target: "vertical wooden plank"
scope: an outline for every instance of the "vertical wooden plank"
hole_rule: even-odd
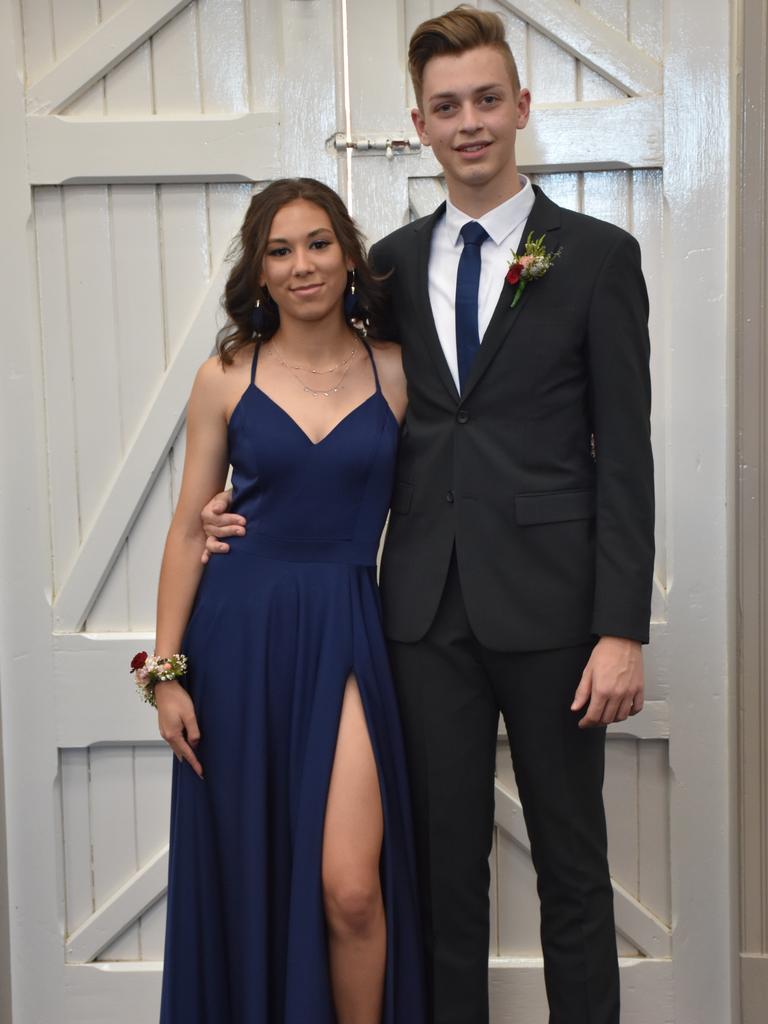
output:
[[[73,51],[99,27],[100,17],[99,0],[50,0],[57,61]]]
[[[397,0],[386,0],[375,12],[365,5],[348,4],[350,125],[353,134],[391,132],[398,129],[410,134],[413,130],[407,113],[409,98],[405,68],[405,42]],[[389,160],[385,158],[361,159],[353,154],[351,160],[351,179],[348,185],[347,203],[370,243],[405,223],[409,209],[407,157]],[[375,37],[378,43],[374,48],[364,45],[364,41]],[[339,128],[345,128],[340,114]]]
[[[91,844],[88,749],[65,749],[60,752],[61,797],[64,849],[64,866],[66,913],[66,931],[69,935],[88,918],[94,909],[93,881],[91,857]]]
[[[631,223],[630,171],[617,170],[619,171],[591,171],[583,173],[583,213],[605,220],[629,230]]]
[[[198,113],[202,110],[200,92],[197,25],[197,4],[191,4],[160,29],[151,39],[153,84],[155,113],[164,115]]]
[[[245,34],[246,38],[249,106],[252,111],[266,111],[279,109],[281,66],[283,57],[282,20],[274,16],[274,0],[244,0]]]
[[[151,47],[150,40],[145,43],[120,63],[105,78],[105,113],[111,116],[144,114],[149,115],[154,114],[153,105]]]
[[[114,293],[117,347],[119,358],[119,378],[118,383],[124,435],[128,442],[140,426],[156,382],[166,369],[163,298],[163,273],[160,256],[160,228],[155,187],[146,185],[115,185],[111,187],[112,243],[115,264]]]
[[[496,836],[495,855],[497,905],[495,926],[497,935],[497,956],[540,956],[539,922],[540,918],[538,895],[536,889],[535,874],[529,853],[521,849],[500,826],[495,829]],[[513,796],[519,797],[507,737],[503,736],[497,745],[496,778]]]
[[[499,914],[498,860],[499,829],[497,826],[494,830],[492,850],[489,858],[490,874],[489,900],[490,920],[489,956],[499,956],[499,934],[498,930]]]
[[[128,547],[124,543],[91,608],[83,627],[85,632],[102,632],[123,631],[128,623]]]
[[[610,737],[606,744],[606,765],[604,789],[604,798],[608,828],[608,846],[611,875],[637,899],[638,893],[638,741],[631,739],[617,739]]]
[[[628,21],[627,0],[581,0],[581,6],[604,21],[613,28],[626,35],[628,28]],[[580,99],[587,100],[621,98],[625,96],[624,92],[588,67],[580,63],[579,69],[580,75]]]
[[[282,122],[286,127],[282,144],[283,173],[289,176],[310,175],[336,188],[339,181],[338,156],[326,150],[326,142],[342,125],[343,103],[337,95],[337,86],[340,76],[334,73],[341,55],[335,4],[282,2],[280,6],[282,21],[283,58],[280,92]],[[393,20],[392,0],[379,0],[374,10],[367,5],[348,4],[348,13],[368,10],[370,31],[363,36],[350,34],[350,53],[357,48],[367,51],[370,62],[379,59],[379,32],[390,42],[392,34],[388,24]],[[399,74],[392,95],[393,99],[403,87]],[[369,62],[366,73],[371,82],[375,83],[373,67]],[[391,67],[401,67],[402,56],[398,55]],[[403,103],[401,99],[398,111],[402,118]]]
[[[108,186],[75,186],[63,189],[68,249],[74,380],[79,470],[81,526],[84,533],[88,530],[123,451],[114,297],[114,271],[112,245],[111,202]],[[87,629],[124,629],[127,611],[127,585],[125,552],[121,552],[89,616]]]
[[[182,340],[211,273],[208,227],[208,216],[205,186],[190,184],[160,186],[161,228],[161,261],[163,280],[165,284],[165,306],[167,357],[169,362]],[[213,348],[215,330],[212,324],[211,343]]]
[[[75,412],[65,229],[61,189],[52,187],[36,188],[34,208],[37,249],[38,284],[44,373],[51,527],[53,544],[54,588],[59,586],[73,563],[80,543],[80,519]]]
[[[504,23],[506,32],[506,38],[515,59],[522,87],[529,87],[528,46],[528,26],[526,22],[516,16],[496,0],[483,0],[479,5],[481,10],[486,10],[498,15]]]
[[[242,0],[198,0],[199,43],[202,107],[206,114],[248,111],[248,80],[246,26]]]
[[[730,1019],[735,986],[732,937],[734,858],[739,836],[725,826],[732,811],[732,673],[731,510],[732,413],[726,383],[732,376],[733,305],[728,282],[727,257],[733,246],[731,209],[726,197],[737,195],[738,184],[733,178],[733,133],[723,127],[732,123],[736,83],[733,68],[732,4],[709,3],[706,17],[694,17],[695,7],[683,0],[667,0],[664,12],[664,43],[668,64],[665,85],[664,252],[667,299],[664,312],[669,341],[666,354],[669,377],[665,406],[671,446],[667,472],[675,487],[668,528],[674,539],[675,581],[668,598],[670,632],[676,639],[670,664],[676,694],[670,705],[670,759],[674,773],[671,813],[676,972],[675,1009],[679,1020],[720,1021]],[[707,82],[707,103],[700,104],[702,80]],[[701,984],[702,979],[715,979],[717,984]]]
[[[94,899],[97,909],[121,885],[125,883],[138,868],[136,841],[135,793],[133,767],[133,750],[130,746],[110,746],[91,748],[90,764],[91,774],[91,837],[93,852]],[[128,960],[139,959],[138,928],[134,923],[99,955],[98,960]]]
[[[166,463],[160,470],[127,540],[128,558],[129,617],[126,627],[134,631],[154,633],[156,622],[156,601],[158,580],[163,551],[174,505],[172,501],[172,480],[170,463]]]
[[[404,65],[404,78],[408,110],[416,105],[415,96],[407,69],[407,50],[409,41],[416,28],[424,21],[441,13],[445,8],[435,9],[435,4],[427,0],[405,0],[405,16],[403,28],[403,52],[405,56]]]
[[[89,36],[97,29],[101,19],[100,15],[99,0],[51,0],[53,19],[56,54],[58,60],[72,52]],[[104,111],[104,89],[103,80],[96,83],[65,109],[66,114],[75,114],[103,115]]]
[[[151,42],[147,40],[118,64],[104,79],[105,97],[105,113],[111,116],[145,114],[149,115],[153,113]],[[107,19],[124,5],[124,0],[100,0],[103,19]]]
[[[629,10],[628,21],[629,27],[628,32],[630,40],[637,46],[644,50],[657,60],[661,61],[663,57],[663,37],[664,5],[663,0],[628,0]]]
[[[207,188],[199,185],[163,185],[159,191],[161,248],[160,256],[164,293],[164,306],[166,345],[166,358],[170,360],[181,342],[203,290],[207,287],[212,265]],[[173,509],[176,505],[183,467],[186,431],[183,426],[169,456],[169,469]],[[211,352],[215,345],[216,323],[211,323]]]
[[[528,82],[534,103],[574,101],[577,97],[576,86],[576,59],[566,52],[547,37],[529,26],[528,33]]]
[[[667,344],[665,336],[663,246],[663,172],[659,170],[635,170],[632,174],[632,218],[631,229],[640,244],[643,273],[647,284],[650,304],[649,329],[651,344],[651,374],[654,399],[651,412],[651,427],[655,461],[656,514],[655,519],[656,553],[655,570],[660,587],[654,588],[652,615],[655,621],[665,621],[667,613],[664,597],[668,586],[667,525],[667,417],[663,399],[667,386],[666,374]],[[654,673],[648,679],[650,695],[658,695],[655,687],[658,681]]]
[[[53,21],[50,0],[22,0],[21,7],[26,78],[26,82],[35,81],[50,69],[56,60],[53,30]]]
[[[142,745],[135,748],[135,772],[137,857],[140,866],[144,864],[168,842],[172,760],[173,754],[164,742],[153,745]],[[140,959],[145,960],[162,960],[165,929],[166,899],[158,901],[143,914],[139,920],[140,942]]]
[[[0,463],[2,470],[0,513],[4,543],[0,548],[0,677],[3,734],[2,751],[3,794],[0,801],[5,820],[3,862],[4,907],[0,914],[0,927],[8,926],[12,956],[0,971],[3,985],[10,973],[13,991],[5,989],[0,1004],[11,1002],[15,1021],[57,1021],[62,1000],[64,972],[57,867],[62,848],[57,845],[55,780],[60,768],[54,716],[55,696],[52,684],[50,625],[51,560],[47,486],[43,449],[46,430],[39,329],[32,198],[29,185],[22,78],[22,41],[18,2],[0,4],[0,136],[3,148],[0,163],[0,276],[3,292],[3,342],[0,346]]]
[[[213,183],[208,186],[208,201],[211,261],[213,268],[217,267],[236,239],[255,189],[249,184]]]
[[[63,189],[66,230],[73,351],[74,398],[81,475],[80,484],[84,531],[90,527],[105,485],[122,450],[121,426],[116,400],[119,392],[117,363],[115,357],[115,321],[109,201],[108,188],[101,186],[70,186]]]
[[[160,230],[155,187],[146,185],[112,186],[112,216],[115,275],[116,328],[118,343],[120,405],[123,410],[123,430],[128,444],[139,426],[155,383],[166,369],[162,275],[160,256]],[[129,619],[124,626],[136,630],[154,629],[156,579],[171,513],[169,469],[165,467],[159,474],[127,541],[127,578]]]
[[[499,827],[497,851],[497,881],[499,896],[498,923],[498,950],[500,956],[541,956],[539,929],[540,925],[540,912],[535,873],[529,854],[519,846]]]
[[[580,0],[580,6],[596,16],[609,25],[626,36],[628,32],[629,14],[629,0]]]
[[[540,174],[534,174],[530,175],[532,182],[539,185],[549,198],[559,205],[577,212],[581,209],[581,174],[572,173]]]
[[[643,741],[639,746],[638,826],[639,872],[638,897],[642,903],[667,924],[671,924],[669,787],[670,779],[667,742],[663,741]]]
[[[768,334],[768,254],[765,227],[768,216],[768,140],[765,129],[768,113],[766,55],[768,51],[768,9],[754,4],[743,7],[743,36],[738,49],[743,68],[743,87],[740,99],[740,145],[734,269],[737,302],[736,361],[736,423],[738,478],[736,501],[737,571],[736,600],[739,608],[738,707],[738,822],[740,854],[740,913],[741,1005],[744,1024],[761,1024],[768,1001],[768,740],[768,662],[765,655],[768,632],[768,490],[768,357],[765,341]]]
[[[604,794],[608,831],[608,851],[611,876],[637,899],[639,893],[638,802],[637,741],[614,739],[610,736],[606,746],[606,766]],[[629,939],[617,932],[617,948],[620,956],[637,956],[638,952]]]

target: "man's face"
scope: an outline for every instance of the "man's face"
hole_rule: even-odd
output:
[[[517,130],[525,126],[529,117],[530,95],[527,89],[516,93],[503,57],[498,51],[490,47],[481,47],[456,55],[443,55],[432,58],[426,65],[423,73],[422,110],[412,110],[413,121],[423,144],[431,146],[444,171],[449,190],[454,195],[473,189],[485,190],[514,181],[512,192],[516,190],[517,173],[514,150]]]

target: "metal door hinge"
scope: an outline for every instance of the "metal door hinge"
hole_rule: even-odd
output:
[[[420,151],[421,144],[417,136],[406,138],[395,138],[382,134],[373,134],[350,137],[339,131],[328,141],[336,151],[343,152],[351,149],[358,153],[364,152],[385,153],[388,159],[394,159],[394,155],[416,153]]]

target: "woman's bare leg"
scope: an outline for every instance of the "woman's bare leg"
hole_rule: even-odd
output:
[[[363,708],[355,676],[350,676],[346,682],[325,818],[322,874],[325,908],[328,930],[331,977],[338,1024],[380,1024],[386,956],[386,926],[379,872],[379,864],[383,835],[383,817],[378,776]]]

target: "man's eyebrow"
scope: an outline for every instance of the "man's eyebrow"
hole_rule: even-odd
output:
[[[503,88],[503,84],[499,82],[482,85],[473,89],[472,92],[475,95],[498,89]],[[433,102],[437,100],[454,98],[459,94],[454,91],[444,91],[446,92],[435,93],[429,97],[428,102]]]
[[[322,233],[332,233],[330,228],[326,227],[320,227],[308,233],[307,238],[313,238]],[[276,238],[269,238],[267,244],[271,245],[279,243],[289,245],[289,240],[282,238]]]

